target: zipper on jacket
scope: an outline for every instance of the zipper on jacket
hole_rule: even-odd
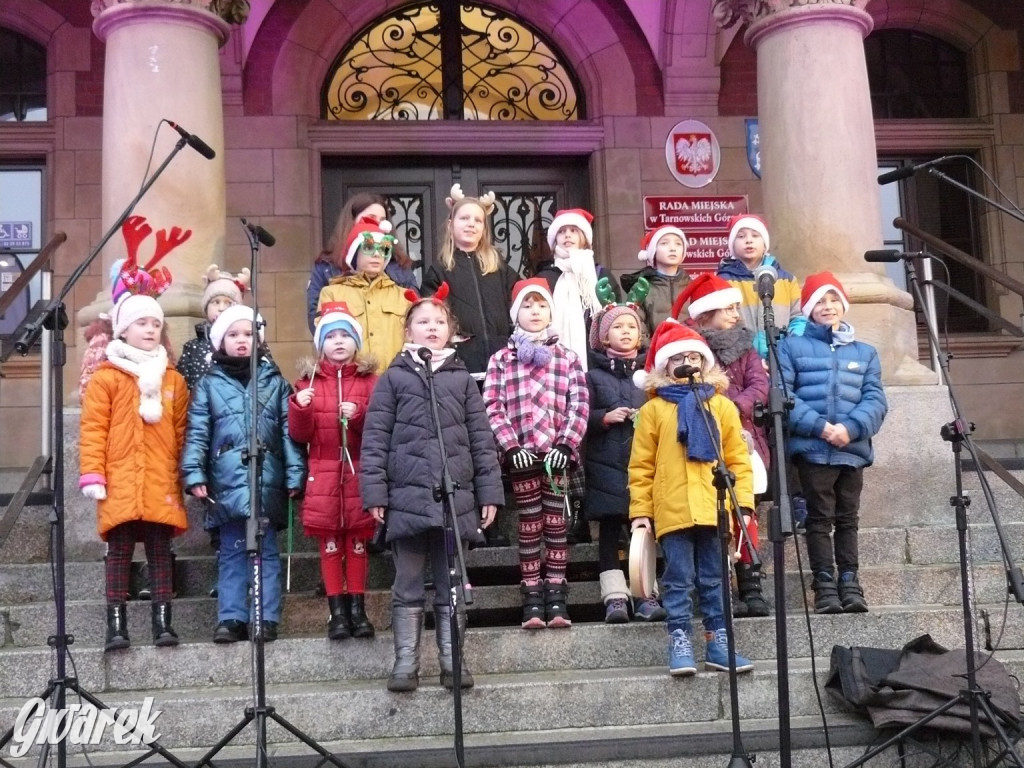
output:
[[[486,320],[478,278],[475,268],[475,264],[470,263],[471,269],[477,301],[477,305],[480,312],[481,324],[485,348],[485,352],[489,356],[490,346]],[[466,254],[468,259],[472,260],[474,256]]]

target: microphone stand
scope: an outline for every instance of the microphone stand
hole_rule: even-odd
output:
[[[265,648],[263,610],[263,577],[262,560],[265,534],[269,521],[261,516],[261,481],[264,455],[267,449],[259,440],[258,427],[260,411],[258,376],[259,351],[261,344],[259,334],[263,323],[258,310],[258,260],[261,238],[256,228],[246,230],[251,252],[250,267],[253,317],[252,342],[249,365],[250,370],[248,416],[248,445],[242,454],[242,460],[248,470],[250,513],[246,523],[246,549],[250,562],[252,581],[252,622],[250,636],[254,654],[254,686],[255,704],[246,707],[242,719],[225,734],[196,764],[195,768],[206,765],[214,768],[213,758],[225,747],[249,724],[255,722],[256,738],[256,768],[265,768],[269,763],[267,748],[267,720],[272,720],[320,755],[322,759],[318,764],[330,763],[341,768],[347,768],[346,764],[266,704]]]
[[[786,468],[784,415],[793,406],[792,399],[786,396],[783,388],[778,357],[778,344],[781,333],[775,323],[772,302],[774,295],[774,282],[766,281],[758,293],[763,305],[763,320],[768,351],[768,363],[770,384],[768,405],[756,409],[755,423],[768,427],[772,499],[769,515],[769,537],[773,547],[773,585],[774,589],[778,704],[779,710],[779,744],[780,768],[791,768],[791,733],[785,570],[785,540],[793,535],[792,507]]]
[[[716,453],[716,462],[712,469],[713,484],[717,491],[717,531],[721,541],[722,599],[727,642],[730,708],[733,748],[728,768],[751,768],[756,757],[745,752],[741,738],[734,631],[732,614],[731,583],[729,575],[731,568],[731,534],[730,517],[726,503],[726,493],[730,497],[735,517],[746,541],[751,541],[735,493],[735,475],[727,469],[720,440],[712,440]],[[705,405],[700,396],[695,372],[691,370],[688,374],[688,384],[695,398],[709,437],[714,435],[711,424],[712,417],[708,412],[710,404]],[[755,566],[761,563],[753,547],[749,547]]]
[[[991,765],[1001,764],[1003,756],[1009,756],[1011,764],[1024,768],[1024,762],[1007,733],[1007,728],[1014,729],[1019,737],[1020,728],[995,711],[990,702],[991,692],[978,686],[976,676],[972,589],[970,578],[971,558],[967,544],[968,508],[971,499],[963,493],[962,472],[960,457],[962,444],[966,446],[978,470],[1006,567],[1009,592],[1018,603],[1024,603],[1024,578],[1010,550],[998,516],[994,500],[980,469],[981,465],[970,436],[975,424],[964,419],[949,374],[947,356],[942,354],[930,322],[926,322],[930,344],[940,363],[943,377],[949,391],[953,420],[940,428],[942,440],[950,443],[953,452],[956,495],[950,497],[950,505],[955,509],[965,644],[966,687],[955,696],[845,767],[852,768],[862,765],[894,744],[902,744],[903,740],[956,706],[965,703],[969,706],[971,729],[971,755],[973,768],[982,766],[982,749],[979,722],[983,715],[1004,748]],[[908,281],[918,304],[926,315],[927,311],[913,262],[907,258],[905,265]]]
[[[462,641],[458,625],[458,606],[460,589],[467,606],[473,604],[472,589],[467,575],[461,538],[458,531],[455,510],[455,492],[458,486],[453,480],[449,470],[446,450],[441,429],[441,423],[435,390],[434,373],[429,350],[422,347],[419,351],[425,369],[432,415],[441,461],[441,482],[434,487],[434,499],[442,503],[443,520],[447,563],[449,578],[449,616],[452,652],[453,697],[454,715],[454,745],[457,767],[464,768],[464,749],[462,695]]]
[[[56,675],[38,698],[50,701],[50,709],[65,711],[67,691],[71,691],[100,711],[111,708],[81,686],[77,677],[66,675],[66,663],[74,636],[66,632],[66,558],[64,544],[65,535],[64,456],[63,384],[66,361],[66,347],[64,332],[68,324],[65,299],[105,245],[131,214],[138,203],[186,143],[183,137],[175,145],[163,162],[143,184],[135,196],[89,254],[70,275],[59,295],[53,299],[31,327],[26,326],[20,339],[25,355],[46,328],[52,332],[50,340],[52,375],[52,420],[53,506],[49,515],[51,552],[53,560],[54,594],[56,614],[56,633],[48,638],[47,644],[56,650]],[[147,744],[149,752],[137,760],[136,764],[144,761],[154,754],[159,754],[177,768],[187,767],[157,742]],[[65,768],[67,759],[66,730],[56,744],[58,768]],[[0,736],[0,753],[13,738],[14,726]],[[47,764],[51,745],[48,741],[41,748],[39,765]],[[10,766],[0,757],[0,766]]]

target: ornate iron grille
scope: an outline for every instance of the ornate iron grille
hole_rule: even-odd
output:
[[[44,48],[28,38],[10,30],[0,28],[0,121],[45,121],[47,117],[46,88],[46,53]]]
[[[546,229],[554,215],[556,202],[553,194],[541,192],[498,194],[495,201],[495,209],[492,215],[492,230],[495,245],[501,250],[510,266],[522,274],[529,276],[535,272],[536,264],[547,257]]]
[[[422,262],[424,240],[423,215],[424,199],[422,194],[388,194],[389,216],[397,241],[403,245],[411,260],[417,264]]]
[[[365,120],[434,120],[449,117],[490,120],[575,120],[581,117],[581,100],[574,76],[551,46],[537,34],[513,18],[491,9],[445,0],[406,7],[366,28],[338,57],[323,93],[323,114],[326,119]],[[461,51],[461,71],[454,77],[444,65],[445,51]],[[445,24],[446,14],[459,14],[459,25]]]

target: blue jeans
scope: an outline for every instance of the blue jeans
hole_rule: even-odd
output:
[[[696,526],[687,529],[666,534],[660,540],[665,562],[661,593],[663,605],[668,614],[667,623],[668,633],[678,629],[690,631],[693,612],[691,593],[696,585],[703,624],[706,630],[714,631],[725,627],[722,596],[721,544],[714,526]]]
[[[235,620],[245,622],[250,622],[250,611],[247,598],[247,589],[252,581],[252,571],[246,549],[246,519],[228,521],[219,528],[220,538],[220,548],[218,554],[218,621]],[[268,525],[263,540],[263,554],[261,565],[264,610],[263,617],[265,621],[280,622],[282,597],[281,582],[281,567],[275,530],[272,525]]]

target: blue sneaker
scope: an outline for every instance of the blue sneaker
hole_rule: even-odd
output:
[[[807,507],[806,500],[802,495],[794,494],[791,498],[791,510],[794,527],[794,533],[798,535],[804,535],[806,532]]]
[[[690,676],[696,674],[696,662],[693,655],[693,648],[691,640],[686,630],[680,628],[672,631],[669,635],[669,664],[670,674],[674,676]]]
[[[726,630],[723,628],[712,632],[706,630],[705,635],[706,645],[705,668],[718,671],[729,671],[729,666]],[[736,672],[739,673],[751,671],[754,666],[752,662],[736,652],[735,660]]]

